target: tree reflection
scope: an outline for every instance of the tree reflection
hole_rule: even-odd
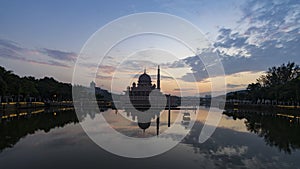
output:
[[[75,124],[79,122],[75,113],[74,110],[68,108],[68,109],[51,110],[47,110],[37,114],[30,114],[30,116],[18,117],[18,119],[2,119],[0,125],[0,152],[7,148],[11,148],[22,138],[30,134],[34,134],[36,132],[40,130],[46,132],[46,133],[53,129],[57,127],[63,127],[68,124]]]
[[[279,150],[289,154],[293,151],[300,148],[300,134],[299,136],[300,130],[299,117],[286,115],[284,114],[280,114],[261,112],[237,111],[226,111],[223,113],[230,117],[241,119],[246,119],[245,123],[247,130],[256,134],[260,137],[264,138],[266,144],[272,147],[277,147]]]

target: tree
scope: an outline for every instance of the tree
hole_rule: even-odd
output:
[[[295,103],[293,104],[299,103],[300,90],[299,86],[300,86],[300,67],[293,62],[292,63],[288,62],[287,64],[280,65],[282,66],[269,68],[265,75],[259,76],[261,77],[257,79],[257,83],[253,83],[248,85],[247,89],[252,97],[252,100],[263,99],[263,100],[268,99],[273,101],[275,100],[277,104],[279,101],[287,103]]]
[[[250,95],[252,102],[253,103],[257,103],[257,100],[260,96],[260,92],[262,87],[260,83],[252,83],[248,85],[247,89]]]
[[[258,80],[261,81],[267,87],[271,87],[281,85],[283,85],[291,81],[299,76],[300,72],[299,66],[297,65],[293,62],[291,64],[289,61],[287,65],[283,64],[281,66],[277,67],[273,67],[268,69],[265,76],[262,77]]]
[[[42,79],[35,79],[35,78],[31,76],[27,77],[20,77],[12,72],[13,71],[8,71],[4,68],[0,66],[0,97],[5,96],[9,96],[13,98],[17,101],[21,101],[20,98],[33,97],[39,97],[44,99],[45,100],[68,100],[72,99],[72,88],[71,84],[58,82],[58,81],[51,77],[45,77]]]

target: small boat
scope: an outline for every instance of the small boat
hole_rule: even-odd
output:
[[[184,112],[183,115],[182,123],[187,122],[189,122],[191,120],[191,116],[189,112]]]

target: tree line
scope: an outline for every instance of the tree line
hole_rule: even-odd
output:
[[[15,74],[11,71],[4,68],[0,66],[0,102],[13,101],[55,101],[72,100],[72,88],[71,84],[67,83],[58,82],[58,81],[51,77],[46,77],[39,79],[34,78],[36,77],[29,76],[21,77]]]
[[[287,64],[283,64],[277,67],[275,66],[268,69],[265,74],[260,76],[255,82],[248,85],[246,91],[234,92],[227,96],[227,99],[250,100],[252,104],[259,104],[257,103],[265,104],[279,104],[300,105],[300,70],[299,66],[293,62],[288,62]]]

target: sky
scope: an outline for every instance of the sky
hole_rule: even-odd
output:
[[[270,67],[280,65],[289,61],[300,65],[300,2],[296,0],[250,0],[246,1],[234,0],[219,1],[215,0],[180,0],[176,1],[164,0],[135,1],[131,0],[117,1],[75,1],[67,0],[63,1],[11,0],[1,0],[0,5],[0,65],[12,71],[21,76],[33,76],[40,78],[47,76],[51,76],[60,81],[72,83],[74,70],[83,51],[92,53],[88,45],[97,31],[119,18],[129,15],[147,12],[156,12],[170,14],[184,19],[198,28],[203,34],[202,38],[209,42],[210,46],[203,46],[199,41],[199,47],[203,50],[198,53],[190,51],[177,41],[169,37],[159,36],[155,34],[144,34],[140,36],[133,36],[126,39],[112,47],[107,56],[101,63],[82,65],[82,81],[77,82],[83,85],[88,85],[90,79],[86,76],[95,76],[95,80],[98,86],[108,89],[119,94],[135,81],[138,76],[145,68],[155,84],[157,65],[161,65],[162,79],[162,90],[166,93],[192,96],[209,93],[211,89],[212,81],[221,77],[208,75],[206,65],[198,58],[213,55],[218,55],[224,68],[227,91],[231,91],[245,89],[249,83],[253,82]],[[108,35],[104,40],[96,41],[98,46],[114,38],[114,33]],[[170,28],[169,32],[176,31],[176,28]],[[156,24],[154,19],[148,22]],[[181,32],[187,36],[190,32]],[[119,32],[116,28],[115,33]],[[223,90],[220,86],[219,90]]]

